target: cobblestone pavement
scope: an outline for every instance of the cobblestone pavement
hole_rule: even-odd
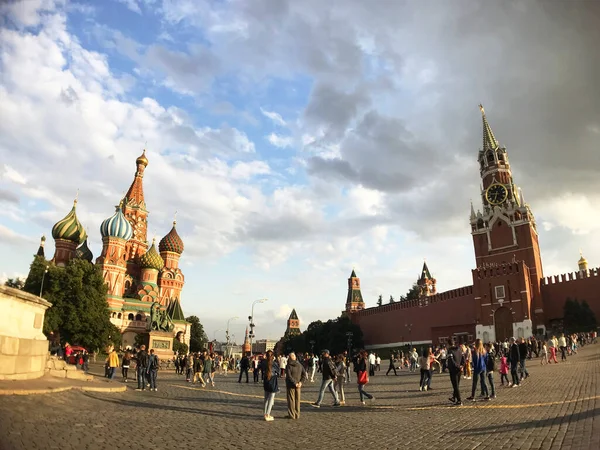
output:
[[[329,393],[320,409],[311,408],[308,403],[316,399],[318,383],[311,384],[303,389],[302,417],[297,421],[285,420],[285,401],[283,393],[278,394],[273,413],[277,420],[268,423],[262,420],[262,385],[237,383],[237,376],[217,376],[215,387],[200,388],[186,382],[172,371],[161,371],[157,392],[135,392],[133,380],[125,393],[70,392],[24,397],[4,397],[0,402],[0,449],[145,449],[162,448],[238,449],[250,445],[268,443],[271,448],[376,448],[390,449],[403,448],[519,449],[600,449],[600,345],[589,345],[565,363],[540,367],[539,360],[527,361],[531,376],[521,387],[513,389],[499,386],[499,376],[495,373],[498,398],[489,402],[481,400],[458,408],[449,406],[450,383],[447,374],[434,374],[431,392],[418,392],[418,374],[404,372],[397,376],[385,376],[386,367],[372,378],[367,390],[376,396],[376,400],[366,406],[360,406],[355,383],[347,383],[347,406],[335,409],[327,405],[332,400]],[[470,380],[462,380],[463,399],[469,396]]]

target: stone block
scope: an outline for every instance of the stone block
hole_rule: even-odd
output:
[[[68,379],[87,380],[87,375],[85,372],[81,371],[66,371],[66,378]]]
[[[48,355],[49,353],[49,342],[46,340],[39,340],[37,339],[32,341],[32,355]]]
[[[77,367],[75,365],[65,364],[64,370],[69,371],[77,371]]]
[[[4,355],[0,354],[0,374],[6,375],[10,375],[15,373],[16,356],[8,355]]]
[[[55,368],[54,361],[53,359],[48,359],[46,362],[45,368],[48,369],[53,369]]]
[[[54,369],[57,370],[65,370],[65,368],[67,365],[65,361],[63,360],[55,359],[54,362]]]
[[[30,363],[30,368],[31,372],[38,372],[43,371],[45,365],[45,361],[46,359],[45,355],[37,355],[39,356],[34,356],[30,357],[31,365]]]
[[[22,356],[20,355],[16,357],[15,369],[15,373],[27,373],[33,371],[31,370],[32,358],[29,356]]]
[[[0,336],[0,355],[17,355],[19,350],[19,339],[15,337],[5,336]]]
[[[28,339],[19,339],[19,343],[18,352],[19,356],[28,356],[32,355],[33,341],[34,340]]]
[[[67,372],[64,370],[50,370],[46,372],[51,376],[59,378],[66,378],[66,376]]]

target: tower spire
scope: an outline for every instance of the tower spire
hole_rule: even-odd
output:
[[[483,130],[483,151],[489,150],[493,150],[497,149],[499,145],[489,124],[486,117],[484,108],[482,104],[479,104],[479,107],[482,114]]]

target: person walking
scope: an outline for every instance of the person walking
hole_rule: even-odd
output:
[[[541,345],[541,356],[542,354],[541,361],[541,365],[548,364],[548,350],[546,341],[543,341]]]
[[[485,346],[487,351],[486,362],[486,367],[487,379],[491,390],[490,395],[491,400],[496,398],[495,386],[494,381],[494,371],[496,370],[495,355],[492,349],[492,345],[488,342]]]
[[[212,378],[212,374],[213,362],[210,356],[205,350],[203,357],[204,355],[203,366],[203,376],[204,380],[208,385],[209,381],[213,387],[214,386],[214,382]]]
[[[520,383],[519,379],[518,370],[519,365],[520,361],[520,353],[518,344],[515,342],[515,338],[511,336],[510,340],[509,357],[510,370],[511,370],[512,383],[509,383],[509,386],[518,387]]]
[[[146,373],[148,365],[148,354],[146,351],[146,346],[141,344],[140,349],[137,353],[136,357],[137,365],[136,364],[138,386],[137,391],[141,391],[145,390],[146,384]]]
[[[446,363],[453,389],[453,393],[449,400],[457,406],[461,406],[462,402],[460,392],[460,381],[465,362],[464,355],[461,348],[456,345],[454,339],[450,338],[448,341],[448,345]]]
[[[325,390],[328,388],[334,399],[333,407],[339,407],[340,403],[336,392],[334,388],[334,383],[337,377],[335,364],[331,360],[329,350],[326,349],[322,351],[322,381],[317,401],[310,405],[316,408],[319,408],[324,396]]]
[[[374,396],[365,391],[364,388],[369,381],[368,371],[369,367],[368,355],[365,350],[361,350],[355,362],[354,369],[357,375],[357,382],[360,399],[362,405],[365,405],[365,397],[371,400],[375,400]]]
[[[122,373],[123,381],[126,383],[128,380],[128,371],[130,366],[131,360],[131,356],[129,352],[130,351],[126,351],[123,356],[122,361]]]
[[[109,380],[113,380],[115,376],[116,370],[119,366],[119,358],[117,352],[113,346],[107,358],[107,362],[109,369]]]
[[[242,382],[242,375],[245,374],[247,384],[249,381],[249,376],[248,371],[249,373],[250,362],[248,357],[245,353],[240,361],[240,371],[238,380],[238,384]]]
[[[557,346],[558,348],[558,342],[555,336],[551,336],[553,337],[548,341],[548,345],[550,352],[550,358],[549,362],[555,361],[554,362],[554,363],[558,363],[556,356]]]
[[[303,365],[297,361],[297,357],[295,353],[291,352],[288,356],[286,368],[286,397],[288,409],[288,414],[287,418],[294,419],[298,419],[300,416],[301,394],[301,387],[307,380],[307,373]]]
[[[343,354],[339,354],[336,358],[335,366],[336,368],[336,378],[334,384],[334,389],[338,392],[338,396],[340,400],[340,405],[345,405],[345,398],[344,387],[346,372],[345,358]]]
[[[558,340],[558,347],[560,348],[561,354],[561,362],[566,361],[567,359],[567,342],[564,334],[563,332]]]
[[[504,387],[504,381],[506,381],[507,386],[510,386],[510,383],[508,377],[509,370],[509,366],[507,356],[503,354],[500,359],[500,365],[501,383]]]
[[[280,368],[275,360],[274,355],[272,350],[268,350],[266,354],[266,358],[263,362],[263,371],[264,377],[263,381],[264,395],[264,417],[265,421],[273,421],[274,417],[270,414],[274,403],[276,393],[279,391],[278,380],[280,372]]]
[[[157,373],[159,369],[159,360],[158,356],[154,354],[154,349],[151,349],[148,358],[148,366],[147,370],[148,376],[150,383],[150,391],[157,391],[156,383],[157,377]]]
[[[529,377],[529,374],[526,367],[526,361],[529,350],[528,345],[525,339],[521,337],[519,345],[520,362],[519,363],[521,371],[520,378],[522,380]]]
[[[397,374],[395,366],[394,356],[393,352],[390,353],[389,362],[389,367],[386,373],[386,376],[390,374],[388,373],[393,370],[395,375],[397,376]]]
[[[482,391],[486,400],[489,400],[489,392],[485,381],[486,373],[486,358],[487,354],[482,342],[480,339],[476,339],[475,348],[472,354],[473,372],[472,391],[471,396],[466,399],[474,402],[478,379],[480,383]]]

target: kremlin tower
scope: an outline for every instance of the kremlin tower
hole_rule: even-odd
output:
[[[123,337],[123,347],[134,346],[135,335],[148,332],[152,305],[158,303],[160,309],[166,311],[174,326],[173,335],[183,336],[183,342],[189,345],[190,325],[185,319],[180,303],[181,292],[184,284],[184,277],[179,267],[179,260],[185,245],[177,232],[175,221],[170,232],[161,239],[157,249],[155,238],[150,247],[147,241],[147,211],[143,189],[143,178],[148,162],[145,151],[136,160],[136,171],[131,186],[115,210],[114,214],[102,222],[100,229],[102,240],[102,251],[95,263],[101,268],[108,290],[107,297],[112,323],[120,329]],[[77,200],[75,200],[71,211],[51,229],[55,242],[56,250],[52,261],[58,266],[64,266],[71,258],[78,258],[93,262],[93,256],[88,244],[87,234],[76,215]],[[42,238],[38,254],[43,253],[45,238]]]

